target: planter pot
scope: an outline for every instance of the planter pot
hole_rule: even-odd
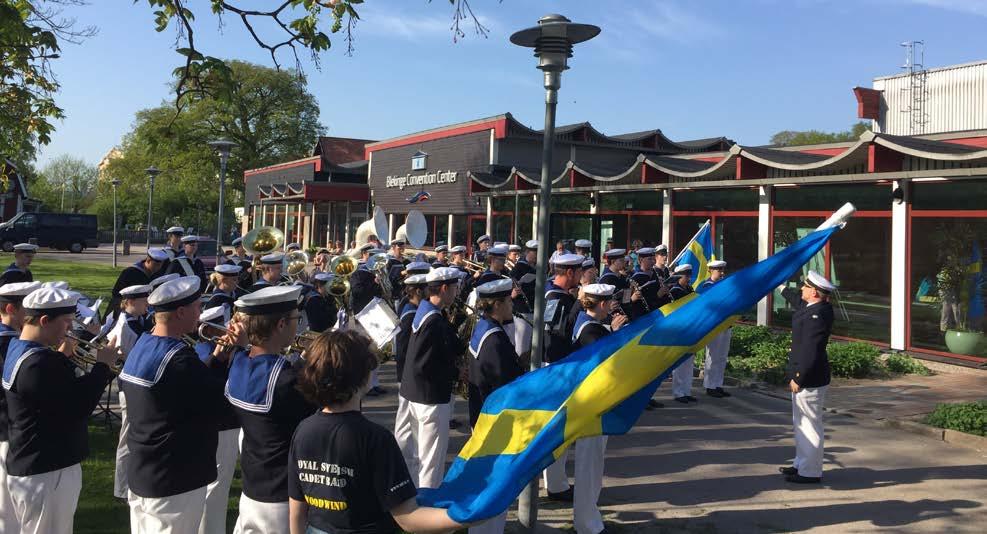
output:
[[[952,330],[947,330],[945,334],[945,343],[951,353],[967,355],[979,355],[979,348],[984,341],[985,337],[983,333],[977,332],[968,332]]]

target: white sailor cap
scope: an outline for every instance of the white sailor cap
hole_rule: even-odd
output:
[[[424,274],[428,273],[431,269],[431,265],[426,262],[422,262],[416,261],[408,264],[405,269],[409,274]]]
[[[435,286],[442,285],[453,281],[458,282],[460,278],[460,273],[459,269],[448,267],[442,267],[431,270],[426,276],[426,279],[429,284]]]
[[[506,278],[491,281],[483,284],[477,287],[477,296],[480,298],[491,298],[493,299],[502,298],[510,295],[513,288],[513,280]]]
[[[242,267],[238,265],[228,264],[220,264],[215,267],[214,271],[224,276],[236,276],[242,271]]]
[[[833,284],[823,276],[816,272],[810,270],[806,278],[805,283],[814,288],[821,293],[828,294],[832,292],[836,289],[835,285]]]
[[[0,302],[20,302],[25,296],[42,287],[41,282],[20,282],[16,283],[7,283],[0,287]]]
[[[407,277],[403,282],[405,286],[422,286],[428,284],[427,275],[425,274],[414,274]]]
[[[136,299],[148,297],[155,288],[149,284],[143,284],[141,285],[133,285],[122,289],[119,293],[121,297],[129,299]]]
[[[155,312],[168,311],[194,303],[201,295],[201,280],[196,276],[185,276],[162,283],[148,296],[148,303],[155,308]]]
[[[299,250],[301,249],[301,245],[298,243],[291,243],[286,246],[286,251]]]
[[[510,252],[519,252],[523,251],[523,247],[519,245],[515,244],[510,244],[508,248]]]
[[[263,256],[260,260],[262,264],[271,265],[281,264],[284,257],[284,253],[276,252]]]
[[[14,246],[14,252],[36,252],[40,248],[36,245],[28,243],[21,243]]]
[[[157,287],[164,283],[176,280],[181,276],[177,273],[172,273],[168,274],[162,275],[152,280],[149,284],[153,287]]]
[[[626,256],[626,249],[621,249],[613,249],[607,250],[604,254],[605,257],[609,259],[617,259]]]
[[[448,252],[449,248],[447,245],[440,245],[435,247],[434,252],[438,253],[443,252]]]
[[[711,261],[707,264],[708,269],[722,269],[726,267],[727,263],[723,260],[715,260]]]
[[[693,269],[692,265],[688,263],[684,263],[675,267],[674,272],[675,274],[686,273],[692,273]]]
[[[263,315],[285,313],[298,308],[298,300],[302,287],[297,285],[290,286],[274,286],[266,287],[252,293],[243,296],[234,304],[238,312],[248,315]]]
[[[461,254],[466,253],[467,249],[465,246],[461,245],[457,245],[450,248],[449,251],[454,254]]]
[[[367,243],[365,244],[360,246],[358,249],[359,252],[364,252],[372,250],[375,246],[371,243]]]
[[[313,281],[317,284],[324,284],[330,281],[334,278],[334,274],[325,272],[318,272],[313,277]]]
[[[166,251],[159,247],[155,247],[147,250],[147,256],[155,261],[162,262],[170,259]]]
[[[169,227],[166,231],[167,234],[184,234],[185,231],[183,227],[177,226],[171,226],[173,227]]]
[[[42,283],[42,287],[62,289],[69,290],[70,288],[68,282],[64,281],[49,281]]]
[[[491,236],[490,236],[486,234],[482,235],[476,239],[476,243],[479,244],[485,241],[491,241]]]
[[[231,246],[233,246],[235,247],[242,243],[242,237],[237,237],[231,242]]]
[[[506,256],[509,250],[508,246],[505,244],[499,244],[492,247],[487,251],[488,255],[501,257]]]
[[[596,297],[601,297],[605,299],[612,297],[616,287],[609,284],[604,284],[596,283],[594,284],[587,284],[581,288],[583,294]]]
[[[667,245],[663,244],[659,244],[655,249],[655,253],[658,255],[667,255],[668,253],[668,249]]]
[[[538,248],[538,241],[534,239],[530,240],[528,240],[525,244],[525,248],[531,250],[537,250]]]
[[[592,248],[592,242],[586,239],[578,239],[580,240],[576,240],[574,246],[578,248]]]
[[[656,253],[656,249],[649,247],[644,247],[637,250],[638,257],[653,257]]]
[[[196,235],[186,235],[181,238],[181,241],[183,244],[188,243],[196,243],[199,241],[199,237]]]
[[[582,264],[582,268],[585,269],[591,268],[595,266],[595,260],[592,258],[588,258],[584,260]]]
[[[401,246],[405,246],[407,244],[407,240],[397,237],[396,237],[389,242],[389,247]]]
[[[567,253],[556,256],[554,261],[554,265],[559,266],[582,268],[582,263],[586,260],[585,256],[577,254]]]
[[[218,319],[224,319],[224,315],[225,311],[223,306],[215,306],[204,310],[200,313],[199,322],[209,322],[215,324]],[[223,323],[226,321],[221,321],[219,322]]]
[[[385,249],[381,248],[371,248],[368,252],[372,255],[380,254],[383,254],[387,252]]]
[[[42,287],[31,292],[24,298],[22,306],[28,316],[40,316],[44,315],[53,316],[68,314],[75,314],[80,294],[66,289]]]

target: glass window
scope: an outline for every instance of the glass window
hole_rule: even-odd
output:
[[[675,216],[673,219],[673,245],[669,252],[670,256],[669,261],[675,258],[707,220],[709,217],[701,216]]]
[[[467,239],[468,241],[467,232],[467,216],[454,216],[453,221],[453,241],[452,246],[456,246],[461,245],[468,246]]]
[[[24,214],[15,222],[15,226],[19,228],[33,228],[36,224],[36,215],[32,214]]]
[[[757,189],[744,188],[742,189],[706,189],[690,191],[673,191],[673,209],[684,211],[744,211],[757,210],[759,201]]]
[[[661,227],[661,216],[657,215],[639,215],[631,214],[629,217],[628,230],[629,244],[633,244],[636,241],[641,241],[643,247],[653,247],[660,244],[662,228]]]
[[[623,214],[615,215],[607,215],[605,214],[600,216],[600,237],[599,235],[600,250],[605,251],[612,248],[621,248],[628,249],[630,246],[630,241],[628,237],[628,216]]]
[[[599,204],[598,209],[601,211],[630,211],[634,210],[643,211],[662,211],[662,195],[660,191],[642,191],[634,193],[621,193],[603,194],[599,195]]]
[[[814,210],[835,211],[847,202],[851,202],[860,210],[891,210],[891,184],[853,184],[845,185],[808,186],[792,187],[774,187],[774,209],[783,211],[792,210]]]
[[[757,263],[758,222],[756,217],[716,217],[714,249],[716,258],[726,260],[728,267],[728,271],[736,271]]]
[[[580,239],[587,239],[592,240],[592,216],[588,215],[577,215],[553,214],[551,217],[550,246],[552,251],[556,250],[556,242],[563,241],[567,250],[574,251],[574,241]]]
[[[987,357],[987,344],[984,340],[984,333],[987,329],[987,316],[984,309],[987,293],[983,262],[987,240],[987,218],[934,218],[916,217],[912,219],[911,236],[911,346],[953,353]]]
[[[515,196],[500,196],[498,197],[491,197],[492,211],[501,212],[513,212],[515,208]]]
[[[491,234],[493,241],[503,241],[509,243],[513,243],[513,223],[514,221],[513,212],[502,214],[496,214],[492,215]]]
[[[913,209],[923,210],[940,209],[954,210],[975,209],[979,210],[987,208],[987,181],[975,180],[961,180],[950,182],[914,182],[912,192],[912,203]]]
[[[551,198],[551,213],[562,212],[589,212],[590,208],[590,196],[587,194],[575,194],[559,195],[553,194]]]
[[[522,245],[533,238],[532,229],[534,222],[533,196],[529,195],[520,195],[516,197],[516,218],[517,222],[515,230],[517,238],[517,243]]]
[[[434,232],[429,240],[433,245],[431,246],[438,246],[442,244],[447,244],[448,236],[448,229],[449,217],[445,214],[434,216],[435,224],[429,228],[434,228]]]

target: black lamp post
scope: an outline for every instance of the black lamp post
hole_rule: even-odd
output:
[[[161,171],[152,165],[145,170],[149,178],[149,192],[147,216],[147,238],[146,249],[150,250],[151,238],[152,210],[152,204],[155,179],[162,171]]]
[[[557,98],[562,72],[568,69],[567,59],[572,56],[573,45],[591,39],[600,33],[601,29],[597,26],[573,23],[563,15],[551,14],[540,18],[537,26],[516,32],[509,39],[513,44],[534,49],[534,54],[539,60],[538,69],[543,71],[546,103],[536,239],[538,244],[534,313],[534,322],[530,363],[532,371],[541,368],[546,337],[544,317],[546,272],[549,256],[548,240],[550,229],[551,164],[553,151]],[[518,509],[519,521],[525,530],[533,532],[537,521],[538,478],[530,482],[519,498]]]
[[[221,168],[220,171],[219,203],[217,224],[216,245],[216,261],[218,266],[221,256],[222,244],[225,183],[225,177],[227,164],[230,153],[233,148],[237,146],[234,142],[225,139],[221,139],[207,143],[219,152]]]

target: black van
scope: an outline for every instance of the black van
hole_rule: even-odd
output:
[[[66,249],[74,253],[80,253],[86,248],[96,248],[99,244],[98,239],[97,216],[87,214],[57,213],[35,213],[23,212],[18,214],[9,221],[0,224],[0,248],[6,252],[11,252],[15,244],[27,242],[34,237],[38,246],[59,249]]]

